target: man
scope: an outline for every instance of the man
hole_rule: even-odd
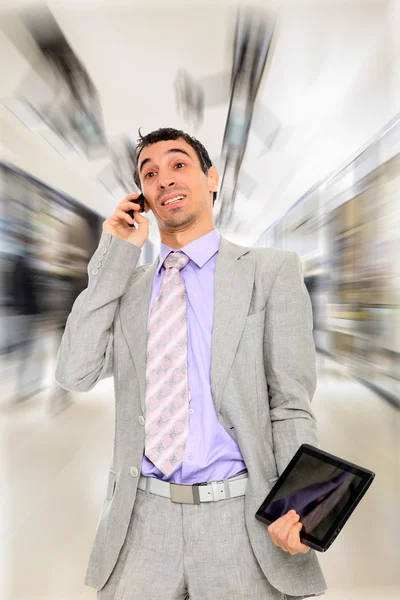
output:
[[[115,444],[105,503],[97,528],[85,583],[97,589],[99,599],[194,600],[273,600],[320,595],[326,588],[315,554],[300,542],[300,517],[291,511],[267,529],[253,515],[299,446],[305,442],[317,445],[315,420],[310,407],[316,381],[311,309],[297,254],[276,249],[254,249],[237,246],[220,236],[213,226],[212,210],[219,178],[203,145],[180,130],[161,129],[140,139],[136,177],[145,198],[145,211],[153,210],[161,236],[160,256],[152,265],[136,266],[149,231],[147,218],[139,212],[138,194],[129,194],[104,223],[101,241],[88,266],[89,285],[74,303],[59,352],[55,379],[66,389],[88,391],[101,379],[114,374],[116,399]]]

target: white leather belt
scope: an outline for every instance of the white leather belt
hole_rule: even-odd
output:
[[[138,484],[138,488],[144,491],[167,498],[170,498],[172,502],[179,503],[198,504],[201,502],[215,502],[226,499],[242,496],[245,494],[247,483],[248,473],[246,472],[222,481],[216,481],[191,485],[170,483],[151,477],[140,476]]]

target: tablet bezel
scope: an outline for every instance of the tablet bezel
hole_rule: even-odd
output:
[[[300,538],[303,543],[314,549],[322,552],[326,551],[336,538],[345,523],[365,493],[376,475],[371,471],[342,459],[308,444],[303,444],[298,450],[263,502],[255,515],[256,519],[269,525],[278,519],[270,514],[264,512],[263,507],[271,502],[286,480],[303,453],[328,463],[347,472],[352,473],[361,478],[356,495],[349,499],[325,535],[322,540],[315,537],[307,533],[300,532]]]

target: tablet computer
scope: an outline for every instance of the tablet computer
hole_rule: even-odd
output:
[[[292,509],[298,513],[303,526],[300,535],[301,542],[316,550],[323,552],[329,548],[360,501],[375,477],[374,472],[344,460],[308,444],[303,444],[296,453],[258,510],[255,516],[258,520],[269,525]]]

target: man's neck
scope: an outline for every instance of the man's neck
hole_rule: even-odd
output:
[[[207,227],[200,229],[195,229],[187,231],[173,233],[161,232],[161,242],[171,248],[176,250],[180,249],[199,238],[214,230],[214,225],[212,224]]]

